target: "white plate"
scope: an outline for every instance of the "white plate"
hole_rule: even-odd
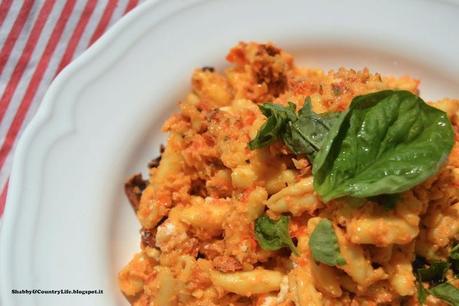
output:
[[[459,7],[446,2],[422,1],[396,1],[372,2],[363,0],[343,1],[268,1],[264,0],[208,1],[173,1],[145,3],[126,17],[89,50],[62,73],[51,86],[39,111],[19,142],[15,158],[1,236],[0,259],[0,281],[2,306],[41,305],[108,305],[127,304],[117,288],[116,273],[139,248],[138,224],[123,194],[123,182],[129,174],[145,168],[148,160],[157,155],[159,144],[165,139],[159,129],[166,116],[176,109],[176,103],[189,88],[189,79],[193,68],[210,65],[222,69],[227,50],[240,40],[271,41],[295,55],[300,64],[329,68],[344,66],[359,68],[367,66],[372,70],[396,75],[409,74],[421,80],[422,96],[426,98],[459,97]],[[103,289],[104,295],[12,295],[11,289]]]

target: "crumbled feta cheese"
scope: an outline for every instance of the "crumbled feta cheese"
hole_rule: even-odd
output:
[[[265,298],[264,296],[263,302],[259,305],[262,306],[273,306],[277,305],[276,302],[276,297],[272,296],[266,296]]]
[[[165,226],[165,234],[168,235],[172,235],[174,233],[175,229],[175,225],[172,223],[167,223]]]
[[[171,220],[169,220],[158,226],[156,236],[156,241],[155,245],[163,252],[169,251],[175,248],[181,244],[189,238],[187,234],[184,226],[180,223],[175,222]]]
[[[171,237],[175,232],[176,228],[174,224],[171,222],[166,222],[158,226],[156,236],[156,246],[160,248],[163,248],[165,244],[169,241]]]
[[[288,277],[286,276],[284,276],[280,285],[280,290],[277,296],[276,300],[277,304],[279,304],[285,301],[287,297],[289,286],[288,281]]]

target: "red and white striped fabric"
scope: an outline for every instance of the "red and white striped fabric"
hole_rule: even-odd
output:
[[[91,45],[114,23],[143,0],[0,0],[0,154],[0,218],[4,209],[13,154],[19,136],[36,111],[48,87],[57,74],[71,61]]]

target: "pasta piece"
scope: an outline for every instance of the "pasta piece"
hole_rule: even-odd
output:
[[[157,248],[149,247],[148,246],[143,250],[146,255],[151,258],[158,262],[159,260],[160,252]]]
[[[291,212],[294,216],[300,215],[304,212],[312,213],[321,206],[321,202],[314,193],[313,188],[313,181],[312,176],[301,180],[297,183],[283,189],[269,198],[266,205],[273,211],[277,213]]]
[[[415,245],[415,253],[420,256],[425,258],[430,261],[439,260],[445,259],[444,258],[444,254],[441,254],[441,248],[427,239],[427,233],[428,229],[422,229],[419,235],[416,240]]]
[[[437,247],[443,247],[447,246],[450,242],[459,232],[459,222],[457,221],[459,218],[459,202],[458,202],[442,211],[440,210],[434,211],[431,213],[435,215],[434,219],[433,224],[428,224],[432,226],[426,230],[426,237],[429,241],[434,243]]]
[[[265,118],[260,112],[257,104],[250,100],[246,99],[236,99],[232,102],[231,106],[221,107],[220,110],[224,111],[232,115],[233,118],[237,118],[237,122],[243,125],[242,129],[240,130],[243,134],[248,135],[248,139],[253,139],[257,133],[261,125],[265,122]],[[241,156],[246,158],[251,155],[246,153]],[[240,160],[240,166],[248,161]]]
[[[326,306],[346,306],[351,305],[351,299],[347,297],[347,298],[343,300],[344,299],[331,298],[324,296],[323,301],[323,305]]]
[[[350,221],[347,227],[347,233],[353,243],[360,244],[371,244],[383,247],[393,244],[406,244],[412,241],[419,233],[419,215],[423,208],[422,202],[415,198],[412,192],[407,192],[397,205],[395,210],[387,210],[380,205],[375,203],[367,203],[361,208],[357,210],[354,216]]]
[[[143,192],[140,201],[139,208],[137,214],[139,220],[144,228],[152,228],[168,213],[168,207],[167,209],[169,199],[158,199],[156,195],[164,183],[177,175],[183,169],[183,158],[180,152],[179,145],[182,136],[172,132],[168,142],[168,145],[162,155],[160,163],[157,169],[153,169],[153,174],[151,178],[150,183]]]
[[[253,169],[248,165],[241,165],[234,169],[231,175],[232,182],[233,188],[244,189],[249,187],[257,180],[257,176]]]
[[[292,301],[289,299],[288,294],[289,288],[288,277],[284,276],[281,284],[279,293],[277,295],[273,293],[265,294],[260,295],[256,300],[256,306],[294,306]]]
[[[253,221],[257,218],[263,214],[265,206],[264,202],[268,199],[268,195],[265,189],[261,187],[257,187],[248,195],[247,202],[247,215],[249,219],[249,220]]]
[[[271,153],[268,146],[251,152],[250,165],[256,173],[257,177],[260,182],[265,182],[264,186],[270,196],[271,195],[278,192],[287,186],[296,182],[296,172],[287,168],[286,161]]]
[[[230,197],[232,192],[231,171],[228,169],[224,169],[216,171],[215,175],[210,178],[206,183],[206,188],[208,196],[213,197]]]
[[[222,75],[208,70],[197,69],[193,74],[192,79],[192,89],[199,97],[203,99],[208,103],[214,106],[222,106],[230,104],[232,97],[231,90],[227,81]]]
[[[340,286],[339,277],[336,269],[321,263],[317,264],[314,260],[310,260],[311,268],[311,274],[313,278],[315,286],[322,292],[332,297],[339,297],[343,294]]]
[[[296,306],[322,306],[323,304],[322,294],[316,290],[310,270],[310,266],[306,263],[302,266],[298,266],[291,271],[288,275],[289,281],[289,289],[293,300]]]
[[[157,202],[155,198],[155,193],[154,189],[152,185],[148,185],[143,192],[141,196],[139,207],[137,214],[139,220],[144,228],[152,228],[160,221],[161,217],[160,210],[161,206]]]
[[[162,184],[166,180],[170,177],[175,175],[180,172],[183,166],[183,158],[180,152],[180,146],[181,136],[177,134],[172,133],[168,142],[168,145],[162,155],[160,163],[157,169],[151,179],[151,183],[153,188],[155,189]]]
[[[246,113],[248,111],[257,112],[258,110],[257,104],[250,100],[246,99],[236,99],[232,102],[231,107],[233,113],[242,115]],[[259,128],[258,126],[257,129]]]
[[[144,290],[143,289],[145,279],[149,276],[153,269],[153,265],[154,261],[149,260],[143,253],[137,253],[125,268],[119,273],[118,278],[118,282],[121,289],[127,296],[133,296]]]
[[[161,266],[156,268],[157,272],[156,280],[157,284],[157,291],[154,297],[153,301],[153,305],[170,306],[177,305],[176,300],[175,292],[175,288],[176,282],[169,268]]]
[[[189,93],[186,97],[180,104],[180,109],[183,116],[190,118],[191,126],[196,132],[199,132],[203,127],[205,123],[202,115],[198,108],[200,101],[199,97],[193,93]]]
[[[181,255],[176,257],[175,257],[171,267],[170,266],[171,271],[175,277],[175,290],[177,301],[180,305],[191,305],[193,298],[192,293],[187,289],[187,285],[190,283],[193,278],[193,273],[197,267],[197,262],[194,256],[186,255]],[[165,263],[163,262],[161,264]]]
[[[411,262],[413,258],[409,255],[413,253],[413,245],[409,247],[407,246],[403,247],[404,251],[402,251],[398,248],[395,249],[391,258],[389,262],[384,267],[388,274],[388,280],[392,288],[401,296],[406,296],[415,294],[416,291],[415,278],[412,271],[412,266]]]
[[[342,266],[337,266],[344,271],[359,285],[364,288],[369,286],[379,280],[387,278],[387,277],[382,268],[373,269],[370,260],[366,258],[363,248],[360,245],[354,244],[345,237],[343,230],[335,226],[334,228],[337,236],[341,254],[347,263]]]
[[[358,295],[354,300],[352,305],[402,305],[399,299],[396,299],[397,295],[391,289],[391,287],[387,280],[383,280],[375,283],[370,286],[364,290],[358,290],[357,295]]]
[[[240,141],[237,136],[233,139],[234,138],[222,136],[224,137],[219,137],[216,145],[217,149],[221,154],[221,160],[224,165],[230,169],[234,169],[241,165],[245,164],[248,157],[247,151],[249,150],[247,147],[247,143]],[[221,131],[219,130],[214,133],[221,133]]]
[[[192,276],[193,268],[194,268],[196,264],[196,260],[193,256],[187,255],[181,255],[178,259],[177,263],[180,270],[177,274],[177,279],[186,282],[190,280]]]
[[[278,192],[284,188],[295,183],[297,175],[296,171],[289,169],[285,169],[287,170],[283,170],[277,175],[270,177],[266,182],[265,188],[270,191],[271,194],[274,193]]]
[[[213,232],[216,232],[222,230],[222,225],[225,219],[226,214],[230,211],[231,207],[230,202],[225,200],[220,200],[209,198],[204,199],[197,197],[193,197],[191,201],[192,205],[177,210],[177,218],[184,223],[189,225],[194,228],[199,228]]]
[[[349,225],[348,232],[352,242],[358,244],[372,244],[383,247],[392,244],[404,244],[408,243],[417,236],[418,232],[417,228],[410,227],[404,220],[394,216],[387,216],[385,217],[372,217],[357,219],[353,219]]]
[[[242,272],[228,273],[222,273],[215,271],[211,271],[211,279],[214,285],[222,288],[230,292],[233,292],[245,296],[249,296],[256,294],[266,293],[279,290],[283,277],[282,273],[276,271],[261,269],[254,269],[256,270]]]

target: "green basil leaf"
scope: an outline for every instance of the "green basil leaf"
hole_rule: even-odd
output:
[[[426,263],[425,259],[421,257],[416,257],[415,261],[413,263],[413,270],[416,271],[417,289],[417,296],[418,300],[421,305],[424,305],[426,301],[429,294],[429,290],[425,288],[422,282],[419,272],[420,267],[424,267]]]
[[[453,271],[456,277],[459,277],[459,244],[455,244],[450,251],[449,257],[449,261],[451,264],[451,268]]]
[[[314,230],[309,240],[309,246],[312,253],[313,258],[317,261],[331,266],[342,265],[346,264],[345,259],[341,256],[336,234],[333,228],[332,222],[326,219],[322,219],[317,225]]]
[[[417,296],[418,300],[422,306],[423,305],[424,305],[427,299],[428,293],[427,289],[423,286],[422,282],[418,281],[417,284]]]
[[[308,97],[305,101],[303,108],[299,111],[297,120],[289,122],[285,133],[283,139],[285,143],[294,154],[306,154],[311,162],[315,156],[322,146],[323,140],[328,133],[333,123],[337,121],[339,114],[333,113],[317,114],[312,111],[311,99]]]
[[[433,262],[430,266],[430,267],[425,268],[421,268],[417,270],[420,280],[421,281],[425,282],[429,282],[432,284],[437,284],[445,281],[445,276],[450,266],[451,265],[447,262],[441,261],[436,261],[438,262]]]
[[[455,260],[459,260],[459,244],[456,244],[451,248],[449,256],[450,258]]]
[[[339,120],[340,113],[329,113],[317,114],[312,111],[311,99],[307,97],[301,110],[296,115],[294,103],[289,102],[289,106],[285,107],[277,104],[266,103],[260,106],[260,109],[267,118],[267,121],[262,126],[253,140],[249,142],[249,149],[254,149],[263,147],[272,143],[278,139],[282,139],[284,142],[294,154],[306,154],[311,161],[320,149],[323,141],[333,124]]]
[[[325,139],[322,146],[313,163],[314,187],[325,202],[344,196],[363,198],[384,194],[393,194],[405,191],[417,185],[436,173],[447,158],[452,148],[454,141],[454,134],[452,126],[445,113],[426,104],[422,99],[407,91],[397,91],[387,90],[357,97],[353,99],[348,111],[341,115],[337,123],[333,125]]]
[[[429,290],[431,294],[438,298],[443,300],[454,306],[459,306],[459,289],[455,287],[449,283],[443,283],[439,285],[434,287]]]
[[[259,107],[263,114],[267,117],[267,121],[262,125],[255,138],[249,142],[248,146],[252,150],[258,148],[264,147],[272,143],[278,139],[281,138],[285,131],[288,122],[292,121],[296,121],[297,117],[295,111],[296,107],[294,103],[289,102],[288,106],[283,106],[278,104],[266,103],[259,106]]]
[[[263,215],[256,219],[255,224],[255,236],[261,248],[273,251],[278,250],[284,247],[289,247],[292,252],[296,255],[298,255],[297,250],[288,232],[288,228],[289,218],[286,216],[281,216],[279,220],[271,220],[267,215]]]
[[[377,196],[369,197],[368,200],[375,202],[383,206],[386,210],[390,210],[395,208],[395,206],[399,200],[400,200],[401,196],[400,194],[383,194]]]

